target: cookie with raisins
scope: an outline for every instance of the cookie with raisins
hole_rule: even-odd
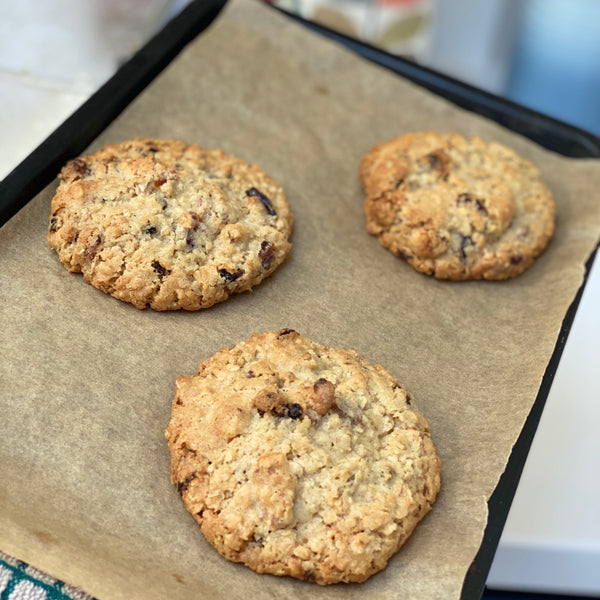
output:
[[[512,150],[496,143],[488,143],[478,137],[467,138],[457,133],[420,132],[407,134],[374,147],[361,161],[360,177],[367,196],[364,207],[368,232],[378,237],[382,245],[404,259],[417,270],[440,279],[457,280],[487,279],[500,280],[514,277],[529,268],[546,247],[554,234],[556,211],[551,191],[542,180],[537,168]]]
[[[258,167],[219,150],[208,150],[177,140],[136,139],[105,147],[94,154],[69,161],[60,173],[60,184],[52,201],[48,240],[70,272],[82,272],[85,282],[140,309],[148,307],[158,311],[182,309],[193,310],[209,307],[235,293],[251,289],[274,271],[285,259],[291,247],[289,239],[293,228],[293,217],[284,192],[277,182]]]
[[[379,365],[371,365],[354,351],[325,347],[289,329],[257,335],[230,348],[223,348],[200,365],[197,375],[179,377],[166,436],[171,454],[171,480],[207,539],[227,560],[243,563],[257,572],[297,578],[323,585],[341,582],[361,582],[384,568],[433,505],[440,488],[440,461],[433,446],[427,422],[415,405],[408,391]]]

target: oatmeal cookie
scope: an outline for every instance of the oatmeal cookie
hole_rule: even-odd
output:
[[[365,210],[368,232],[378,237],[382,245],[397,255],[404,258],[417,270],[440,279],[459,280],[481,279],[500,280],[514,277],[527,269],[548,244],[554,233],[556,208],[551,193],[534,165],[500,144],[488,143],[477,137],[466,138],[456,133],[421,132],[407,134],[377,146],[364,156],[360,168],[360,177],[366,193]]]
[[[293,217],[283,191],[279,184],[259,168],[220,150],[206,150],[179,140],[137,139],[106,147],[91,155],[69,161],[59,174],[61,182],[52,201],[48,240],[70,272],[82,272],[85,282],[141,309],[150,307],[158,311],[181,309],[194,310],[211,306],[226,299],[233,293],[249,290],[269,275],[284,261],[291,247],[289,240],[293,225]]]
[[[231,348],[224,348],[201,364],[197,375],[178,377],[171,419],[166,431],[171,457],[171,480],[208,541],[227,559],[245,564],[257,572],[285,575],[323,585],[341,582],[361,582],[384,567],[432,506],[440,488],[440,466],[425,419],[417,409],[409,392],[379,365],[372,366],[354,351],[324,347],[287,328],[278,332],[259,333]]]

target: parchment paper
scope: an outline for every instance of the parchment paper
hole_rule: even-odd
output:
[[[304,30],[260,3],[237,0],[109,127],[90,149],[136,136],[179,137],[206,147],[218,147],[258,164],[282,183],[297,218],[290,259],[256,289],[202,312],[143,313],[96,290],[65,270],[45,240],[50,202],[56,183],[44,190],[0,231],[1,291],[0,548],[102,599],[279,598],[396,598],[401,599],[458,598],[466,572],[480,544],[487,517],[486,505],[535,398],[567,309],[583,279],[584,262],[596,244],[600,229],[600,165],[597,161],[565,159],[537,147],[525,139],[458,108]],[[354,349],[373,362],[382,364],[410,389],[428,419],[443,466],[443,488],[436,506],[385,570],[364,584],[326,587],[261,574],[225,561],[207,544],[169,481],[169,456],[164,438],[176,376],[196,373],[198,363],[225,345],[233,345],[254,332],[291,327],[323,344]],[[509,282],[442,283],[422,275],[381,247],[365,230],[358,167],[360,157],[375,144],[411,130],[455,130],[503,142],[536,162],[557,197],[558,230],[549,248],[528,272]]]

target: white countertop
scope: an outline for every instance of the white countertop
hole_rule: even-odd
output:
[[[488,580],[489,588],[600,596],[600,437],[597,432],[600,421],[600,297],[600,254],[592,268],[547,400],[502,536]]]
[[[600,310],[600,256],[591,273],[564,352],[502,536],[488,582],[489,588],[562,593],[600,595],[600,437],[596,431],[600,422]],[[76,4],[71,0],[56,0],[46,3],[21,0],[3,6],[4,13],[0,25],[0,132],[0,178],[4,177],[103,83],[117,68],[120,60],[142,43],[154,26],[178,8],[165,0],[144,3],[154,8],[141,19],[139,15],[140,0],[98,0]],[[105,23],[120,19],[121,29],[113,27],[112,38],[97,30],[98,14]]]

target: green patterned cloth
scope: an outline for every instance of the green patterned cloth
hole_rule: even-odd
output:
[[[0,552],[0,600],[94,600],[92,597],[68,585],[56,580],[21,561]]]

